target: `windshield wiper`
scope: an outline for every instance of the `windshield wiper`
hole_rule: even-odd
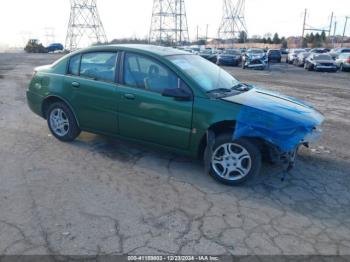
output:
[[[222,93],[232,92],[232,89],[226,88],[219,88],[215,89],[207,91],[207,93],[223,92]]]

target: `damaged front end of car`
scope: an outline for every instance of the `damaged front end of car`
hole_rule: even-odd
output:
[[[321,126],[324,120],[322,115],[310,106],[303,103],[295,99],[268,91],[261,89],[255,88],[250,91],[238,96],[227,98],[224,99],[231,102],[238,103],[242,105],[237,116],[235,129],[233,135],[233,139],[238,139],[243,137],[256,138],[263,142],[266,148],[268,149],[266,153],[271,161],[275,163],[283,163],[287,165],[287,170],[293,167],[295,158],[298,148],[302,145],[308,146],[311,143],[315,143],[320,137],[322,131]]]
[[[254,55],[256,54],[246,54],[242,62],[243,64],[243,68],[259,69],[263,70],[267,67],[268,63],[268,60],[266,54]]]

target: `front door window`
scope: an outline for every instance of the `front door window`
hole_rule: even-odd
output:
[[[124,79],[125,85],[138,88],[143,89],[154,92],[161,93],[166,89],[178,88],[178,78],[174,73],[158,62],[150,58],[135,54],[128,53],[125,55],[124,66]]]

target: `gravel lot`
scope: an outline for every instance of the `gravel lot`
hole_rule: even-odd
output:
[[[0,54],[0,254],[52,254],[75,255],[118,254],[250,254],[350,254],[350,73],[316,73],[284,64],[274,65],[267,71],[243,70],[239,68],[225,68],[240,80],[264,86],[305,100],[316,106],[327,118],[324,128],[324,134],[319,144],[301,151],[296,167],[283,183],[281,168],[265,164],[262,174],[244,187],[230,187],[219,184],[203,173],[202,163],[165,152],[157,151],[110,138],[83,133],[76,142],[70,144],[60,143],[50,135],[45,121],[31,113],[26,104],[25,92],[34,67],[50,63],[60,56],[54,55]]]

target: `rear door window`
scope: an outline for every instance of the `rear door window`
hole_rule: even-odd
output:
[[[70,58],[70,60],[68,70],[68,74],[78,76],[79,74],[80,58],[81,58],[80,54],[75,56],[74,56]]]
[[[116,67],[117,57],[117,53],[111,52],[96,52],[90,53],[83,54],[81,61],[80,72],[80,76],[90,78],[99,81],[114,82],[115,78]]]

